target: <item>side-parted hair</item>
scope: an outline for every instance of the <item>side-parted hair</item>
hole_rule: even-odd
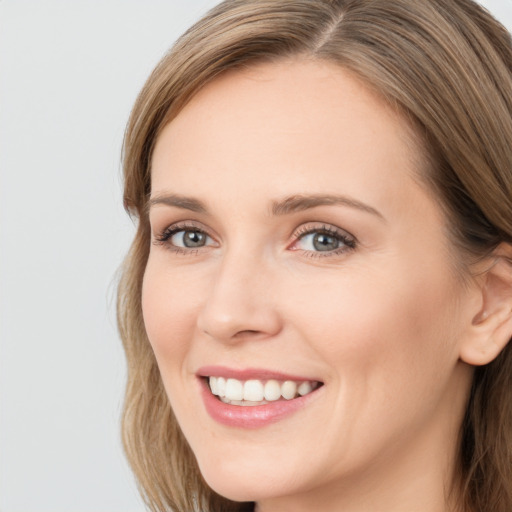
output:
[[[124,150],[124,206],[138,222],[135,238],[122,268],[118,294],[118,321],[128,363],[128,377],[123,416],[123,440],[127,456],[138,480],[143,497],[152,511],[221,512],[252,510],[252,504],[232,502],[216,494],[204,483],[193,455],[178,426],[165,393],[155,358],[145,332],[141,304],[142,282],[151,243],[147,207],[151,186],[151,159],[156,140],[163,128],[203,86],[225,72],[260,62],[302,57],[334,63],[350,71],[414,126],[425,148],[425,178],[446,214],[451,228],[450,237],[463,262],[488,256],[501,242],[512,243],[512,46],[509,34],[486,10],[470,0],[228,0],[218,5],[183,35],[150,75],[134,106],[125,135]],[[462,500],[460,509],[470,512],[512,512],[512,347],[510,343],[494,362],[476,369],[467,411],[461,430],[455,481]]]

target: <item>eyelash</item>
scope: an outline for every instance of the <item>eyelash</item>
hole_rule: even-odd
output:
[[[169,249],[175,253],[188,255],[195,254],[200,250],[204,247],[195,248],[186,248],[177,246],[170,243],[171,238],[176,234],[182,231],[185,232],[195,232],[200,233],[210,238],[211,238],[206,231],[193,224],[185,223],[177,223],[166,228],[160,233],[156,235],[154,243],[157,245],[164,245]]]
[[[301,249],[290,249],[301,252],[309,257],[318,258],[337,256],[355,249],[357,245],[357,240],[353,236],[342,230],[333,226],[325,224],[320,226],[318,225],[305,224],[293,233],[294,242],[287,247],[290,247],[297,244],[307,236],[314,234],[323,234],[332,237],[342,244],[342,246],[333,250],[325,251],[313,251]],[[190,255],[195,255],[206,247],[202,246],[197,248],[186,248],[177,246],[170,243],[171,238],[176,234],[180,232],[194,232],[202,234],[208,238],[213,239],[205,230],[193,224],[185,223],[178,223],[170,226],[155,236],[154,244],[159,245],[164,245],[172,251],[179,254]]]
[[[300,249],[293,249],[299,251],[300,251],[304,254],[314,258],[320,258],[338,256],[356,248],[357,244],[355,237],[340,229],[330,225],[323,224],[322,226],[307,224],[300,227],[294,234],[294,241],[292,245],[295,245],[309,235],[316,234],[323,234],[332,237],[342,244],[341,247],[328,251],[311,251]]]

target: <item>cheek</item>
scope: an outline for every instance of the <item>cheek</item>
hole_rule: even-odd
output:
[[[160,365],[162,361],[171,362],[180,361],[188,349],[192,334],[195,330],[197,316],[202,297],[206,292],[197,285],[198,281],[191,276],[184,277],[184,273],[171,272],[166,264],[161,265],[157,258],[150,258],[144,276],[142,294],[142,307],[145,326],[148,337]]]
[[[304,339],[314,346],[316,357],[322,360],[329,372],[331,417],[340,420],[323,426],[325,437],[331,439],[344,439],[347,459],[362,460],[371,456],[372,451],[417,432],[433,417],[438,417],[439,405],[445,401],[455,404],[459,403],[456,395],[461,387],[452,379],[458,359],[457,350],[458,329],[453,278],[445,274],[435,278],[401,264],[395,268],[383,265],[377,267],[380,272],[359,272],[354,268],[336,280],[326,279],[298,289],[290,287],[290,295],[301,299],[289,303],[288,314]]]
[[[426,274],[412,264],[409,268],[402,262],[398,265],[373,265],[376,270],[352,268],[333,279],[327,278],[304,286],[291,292],[292,297],[303,297],[290,303],[289,315],[294,317],[323,360],[330,362],[332,367],[345,377],[349,373],[360,379],[365,375],[370,379],[418,380],[422,375],[436,373],[443,364],[447,371],[457,362],[456,342],[459,335],[456,306],[456,290],[453,277],[446,272]]]

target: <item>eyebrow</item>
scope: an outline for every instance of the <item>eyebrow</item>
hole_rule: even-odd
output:
[[[279,216],[304,211],[315,207],[337,205],[345,206],[372,214],[384,220],[384,217],[378,210],[367,204],[350,197],[341,195],[321,194],[312,194],[310,195],[292,195],[278,201],[272,201],[271,211],[272,215]],[[148,203],[148,208],[160,205],[165,205],[204,214],[208,214],[208,209],[204,203],[194,198],[175,194],[167,194],[165,195],[158,195],[150,199]]]
[[[148,201],[148,209],[160,205],[165,205],[179,208],[203,214],[209,213],[206,207],[200,200],[189,197],[173,194],[166,195],[158,195]]]
[[[347,196],[339,195],[332,195],[315,194],[311,195],[295,195],[287,197],[282,200],[273,202],[272,207],[272,215],[285,215],[291,213],[298,212],[313,208],[320,206],[341,205],[357,209],[375,215],[381,219],[385,220],[383,215],[378,210],[367,204]]]

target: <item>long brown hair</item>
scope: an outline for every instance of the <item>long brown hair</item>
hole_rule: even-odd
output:
[[[428,170],[425,176],[450,219],[453,243],[464,257],[483,257],[503,242],[512,243],[512,46],[508,32],[481,7],[469,0],[228,0],[220,4],[182,36],[149,77],[134,106],[126,132],[124,150],[125,208],[139,221],[136,235],[123,267],[118,296],[118,320],[128,362],[128,378],[123,418],[123,439],[127,456],[137,477],[144,498],[152,511],[249,511],[250,504],[233,503],[217,495],[203,482],[194,458],[178,426],[169,405],[143,324],[141,304],[141,286],[149,251],[149,226],[146,208],[151,186],[151,158],[155,142],[162,129],[203,86],[225,71],[254,63],[301,55],[335,63],[353,72],[418,129],[427,151]],[[457,473],[464,511],[510,512],[512,508],[512,349],[509,345],[493,362],[476,370],[471,396],[462,428]]]

